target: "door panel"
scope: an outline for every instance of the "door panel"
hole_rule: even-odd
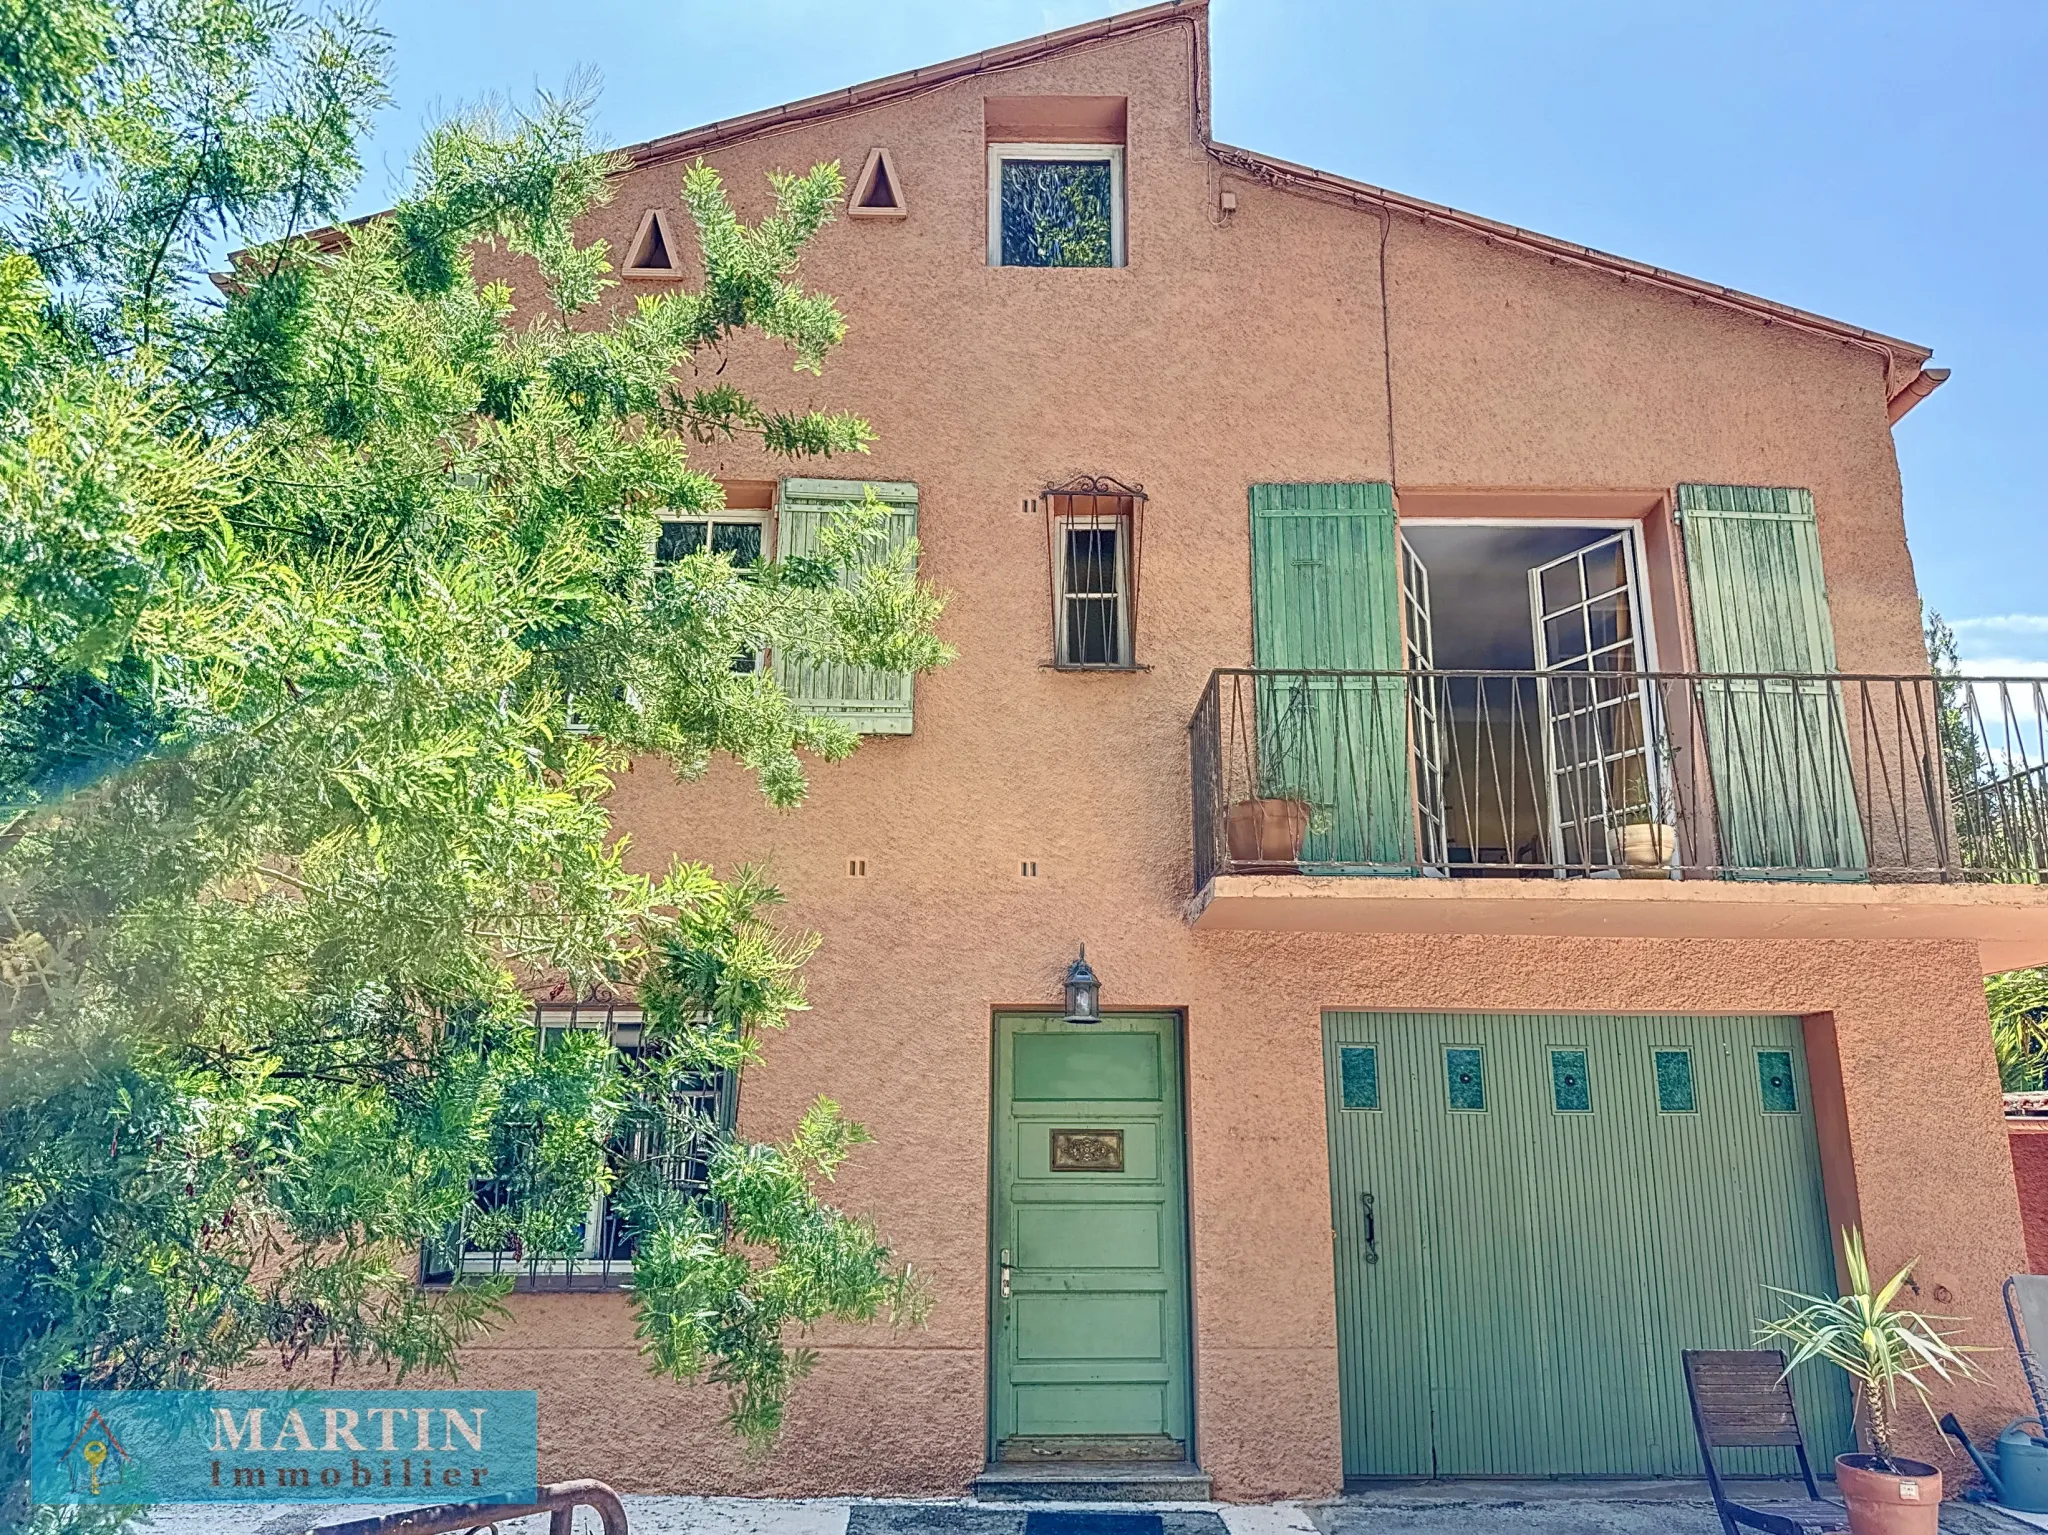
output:
[[[1550,790],[1550,862],[1589,872],[1612,870],[1621,861],[1622,827],[1663,823],[1663,795],[1651,754],[1651,699],[1641,679],[1645,666],[1631,532],[1621,532],[1529,571],[1529,586]]]
[[[1680,1349],[1752,1347],[1756,1322],[1778,1305],[1766,1286],[1832,1294],[1833,1260],[1796,1018],[1328,1013],[1325,1023],[1346,1475],[1697,1475],[1697,1454],[1679,1366]],[[1831,1376],[1806,1370],[1793,1381],[1812,1450],[1823,1463],[1848,1441],[1848,1394]],[[1771,1471],[1770,1452],[1743,1452],[1730,1466]],[[1364,1195],[1373,1195],[1373,1244],[1361,1216]],[[1371,1080],[1355,1053],[1372,1050]]]
[[[1185,1205],[1177,1020],[1169,1016],[1114,1015],[1098,1025],[1069,1025],[1056,1016],[1001,1015],[996,1019],[992,1285],[992,1439],[999,1459],[1006,1441],[1024,1435],[1037,1442],[1067,1436],[1143,1436],[1189,1443]]]
[[[1448,874],[1448,828],[1445,795],[1444,725],[1448,715],[1446,690],[1428,674],[1434,670],[1433,619],[1429,571],[1403,532],[1398,534],[1404,597],[1404,666],[1414,676],[1410,683],[1410,730],[1418,841],[1421,861],[1428,870]]]

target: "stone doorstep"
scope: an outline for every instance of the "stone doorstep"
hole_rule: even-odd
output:
[[[996,1462],[989,1465],[973,1484],[974,1496],[981,1501],[1022,1502],[1122,1503],[1207,1502],[1211,1500],[1212,1480],[1192,1462],[1125,1461],[1051,1461],[1031,1463]]]

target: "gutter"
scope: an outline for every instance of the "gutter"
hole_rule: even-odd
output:
[[[1894,425],[1920,402],[1949,379],[1952,370],[1946,368],[1930,368],[1922,367],[1908,383],[1891,395],[1887,403],[1888,420]]]

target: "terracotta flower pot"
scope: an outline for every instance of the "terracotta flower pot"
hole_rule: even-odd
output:
[[[1894,1457],[1890,1463],[1897,1470],[1891,1474],[1873,1469],[1875,1457],[1861,1454],[1840,1455],[1835,1462],[1838,1487],[1848,1508],[1851,1535],[1938,1535],[1943,1485],[1941,1472],[1930,1464]]]
[[[1296,864],[1313,814],[1309,803],[1295,798],[1249,799],[1228,805],[1226,812],[1226,842],[1232,864]]]

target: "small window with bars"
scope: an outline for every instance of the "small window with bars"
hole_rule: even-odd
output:
[[[421,1280],[428,1285],[451,1283],[457,1275],[509,1275],[518,1289],[607,1289],[631,1283],[634,1237],[624,1209],[636,1189],[647,1186],[708,1200],[709,1159],[717,1138],[733,1126],[736,1104],[736,1077],[723,1071],[684,1076],[672,1093],[631,1104],[622,1115],[606,1150],[614,1187],[594,1192],[578,1233],[580,1244],[576,1252],[543,1254],[522,1251],[515,1238],[500,1233],[492,1216],[517,1204],[531,1148],[537,1148],[547,1127],[539,1122],[511,1126],[510,1151],[490,1177],[476,1181],[464,1221],[422,1252]],[[600,1031],[620,1052],[637,1057],[650,1048],[639,1009],[599,1004],[542,1004],[535,1007],[531,1022],[542,1051],[569,1031]]]
[[[1127,670],[1135,668],[1137,578],[1142,529],[1143,491],[1106,478],[1087,478],[1045,491],[1052,588],[1055,668],[1085,670]]]

